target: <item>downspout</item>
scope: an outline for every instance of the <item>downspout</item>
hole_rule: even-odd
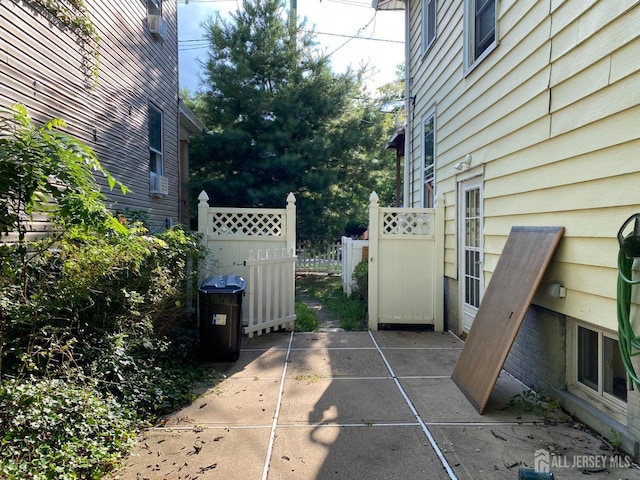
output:
[[[410,168],[413,159],[412,148],[412,110],[411,89],[412,85],[410,68],[411,64],[410,55],[410,0],[405,0],[405,107],[406,115],[405,138],[404,176],[404,183],[403,206],[406,208],[411,206],[409,196],[410,186]]]

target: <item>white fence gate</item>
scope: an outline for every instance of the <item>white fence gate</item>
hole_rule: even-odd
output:
[[[245,263],[248,268],[247,287],[243,307],[244,332],[252,337],[254,333],[258,335],[284,327],[293,330],[296,317],[295,312],[295,268],[296,258],[292,250],[288,251],[284,248],[279,251],[277,249],[254,252],[249,252],[249,258]]]
[[[295,260],[296,217],[295,196],[289,193],[286,209],[238,208],[209,207],[207,194],[203,190],[198,197],[198,230],[202,235],[202,240],[210,252],[205,265],[203,278],[214,274],[225,275],[241,275],[248,281],[242,306],[244,331],[251,336],[284,326],[293,328],[295,320]]]
[[[369,326],[370,330],[377,330],[380,324],[416,324],[433,325],[435,331],[443,331],[444,299],[443,285],[444,263],[444,202],[440,196],[437,200],[435,208],[383,208],[379,206],[377,193],[373,192],[370,197],[369,234],[368,304]]]

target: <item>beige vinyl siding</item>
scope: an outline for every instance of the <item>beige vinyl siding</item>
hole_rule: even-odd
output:
[[[175,2],[163,2],[163,18],[167,23],[168,36],[164,42],[154,38],[147,28],[146,2],[86,0],[86,5],[99,37],[100,64],[98,84],[89,89],[93,79],[83,60],[83,52],[74,33],[59,27],[21,2],[0,2],[0,91],[0,105],[7,107],[16,102],[23,103],[36,120],[42,121],[55,116],[64,119],[68,125],[67,131],[94,149],[103,165],[132,191],[123,197],[119,191],[109,192],[105,180],[98,178],[108,198],[108,204],[114,210],[128,208],[148,212],[152,228],[163,228],[166,218],[178,219],[179,205],[178,123],[177,100],[177,14]],[[149,167],[147,109],[149,101],[164,111],[163,149],[164,174],[169,180],[169,195],[163,199],[149,196]]]
[[[463,1],[438,2],[437,39],[424,59],[418,56],[419,36],[412,40],[409,75],[414,79],[412,95],[416,95],[415,119],[420,117],[422,111],[435,103],[437,123],[437,192],[446,194],[445,275],[456,279],[456,188],[460,173],[452,167],[467,154],[473,155],[471,169],[482,165],[484,180],[484,273],[487,286],[512,225],[565,226],[566,232],[545,281],[561,282],[568,290],[567,299],[553,300],[539,293],[534,302],[550,309],[615,331],[616,263],[618,246],[614,235],[627,216],[640,210],[640,73],[640,4],[636,1],[605,2],[567,1],[498,1],[498,47],[466,77],[463,71]],[[417,123],[412,130],[414,162],[419,162],[420,140]],[[418,26],[419,1],[408,2],[414,34]]]

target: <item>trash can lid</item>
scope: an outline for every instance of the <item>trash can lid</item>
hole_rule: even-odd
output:
[[[215,275],[204,280],[199,288],[199,292],[210,293],[228,293],[233,294],[246,290],[246,281],[242,276],[236,275]]]

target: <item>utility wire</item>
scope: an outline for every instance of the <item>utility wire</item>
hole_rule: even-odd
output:
[[[367,8],[371,8],[370,0],[363,2],[359,2],[355,0],[326,0],[324,1],[340,4],[360,7]],[[191,4],[214,3],[227,3],[236,2],[239,0],[177,0],[177,3],[187,5]],[[320,0],[321,3],[324,0]]]
[[[380,38],[366,37],[360,37],[352,35],[334,33],[324,32],[313,32],[318,35],[339,37],[352,39],[365,40],[375,41],[380,42],[393,43],[402,44],[405,42],[401,40],[393,40]],[[202,43],[209,41],[205,38],[200,38],[198,39],[186,39],[178,40],[178,44],[195,43],[201,42]]]
[[[371,22],[375,20],[377,11],[368,22],[362,27],[361,27],[355,35],[350,37],[346,41],[331,52],[327,55],[326,56],[326,57],[330,57],[335,53],[346,45],[351,41],[356,38],[359,38],[360,33],[362,33],[371,23]]]

